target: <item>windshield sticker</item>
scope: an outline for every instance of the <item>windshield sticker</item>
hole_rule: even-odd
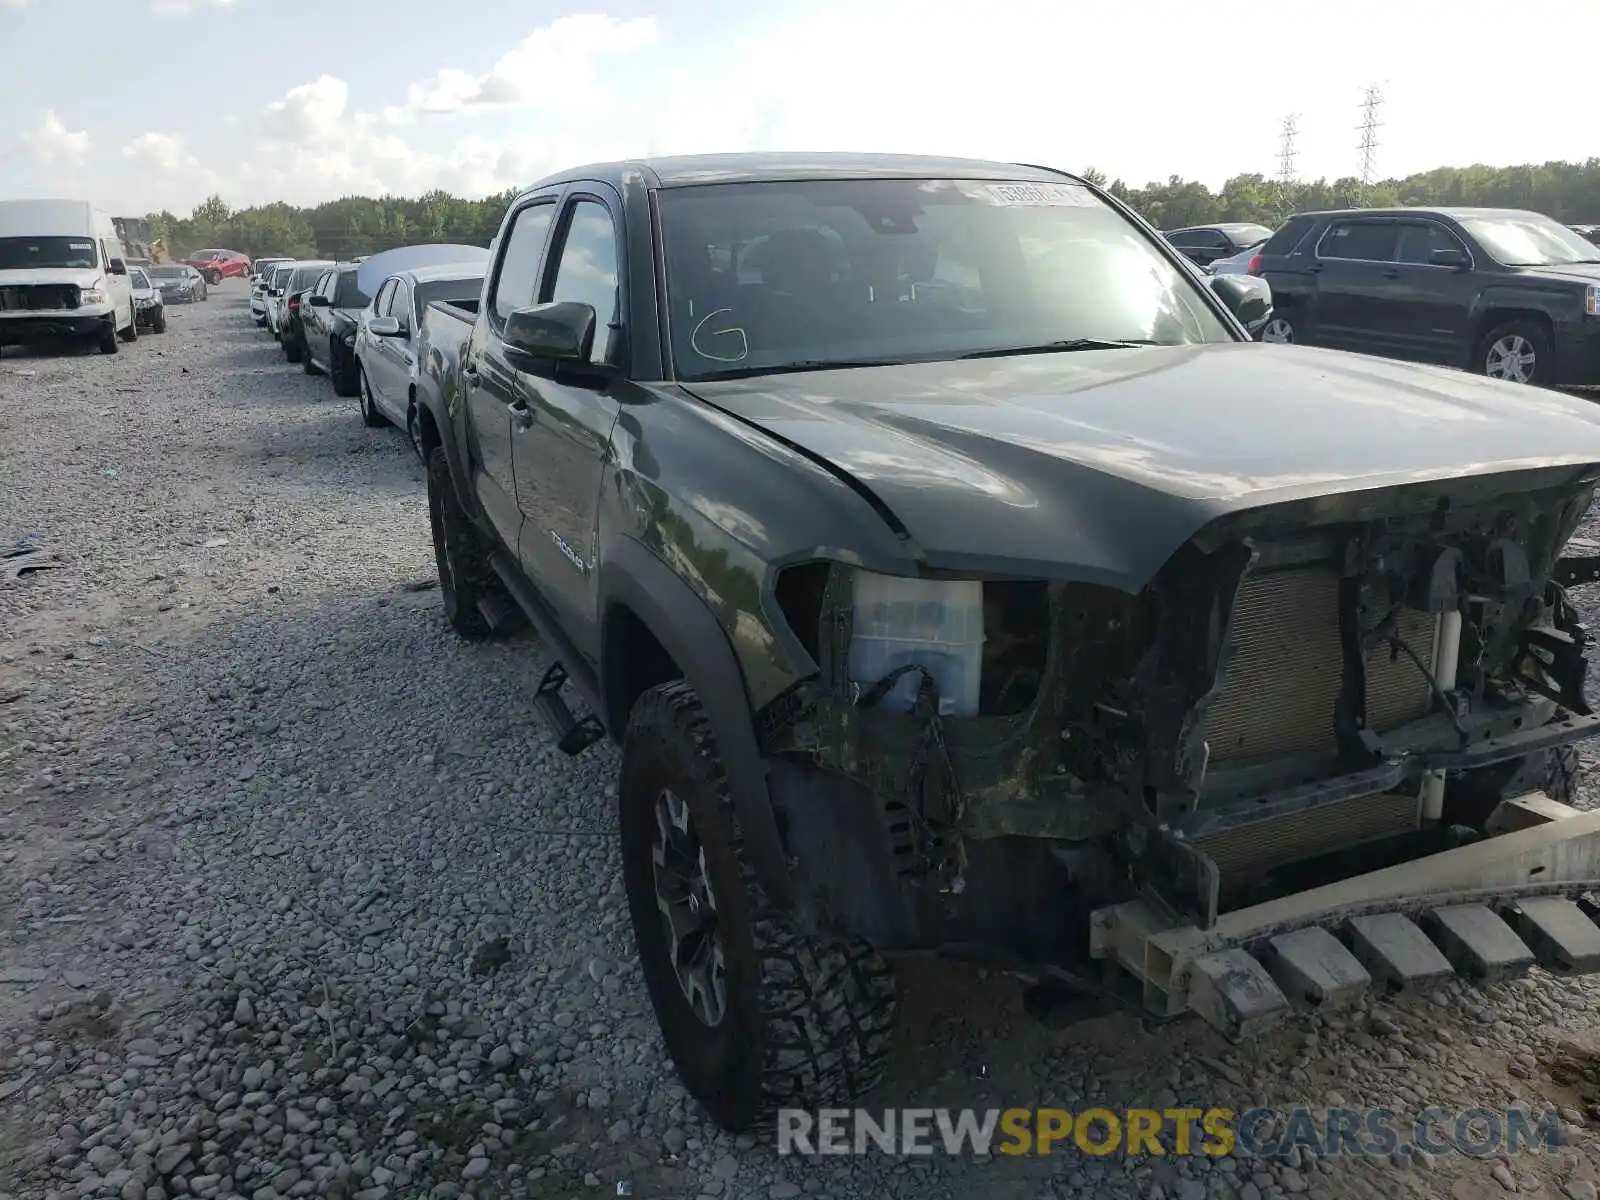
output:
[[[74,250],[93,250],[94,246],[92,242],[69,242],[69,249]]]
[[[986,190],[991,202],[999,206],[1018,207],[1095,207],[1097,201],[1087,188],[1077,184],[1001,183],[988,185]]]

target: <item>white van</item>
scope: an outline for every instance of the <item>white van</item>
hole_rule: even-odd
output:
[[[0,347],[63,339],[95,340],[102,353],[117,353],[119,340],[131,342],[137,339],[135,306],[123,250],[112,218],[85,200],[49,199],[26,200],[0,200]]]

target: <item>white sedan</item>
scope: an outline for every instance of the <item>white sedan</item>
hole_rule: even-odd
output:
[[[1247,274],[1250,262],[1263,249],[1264,241],[1248,247],[1236,254],[1229,257],[1217,260],[1211,264],[1211,273],[1216,275],[1231,274]]]

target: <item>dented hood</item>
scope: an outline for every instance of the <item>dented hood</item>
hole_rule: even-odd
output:
[[[873,493],[906,529],[928,566],[942,569],[1073,578],[1137,592],[1183,543],[1219,516],[1269,505],[1370,489],[1519,470],[1600,463],[1600,409],[1584,399],[1457,372],[1308,347],[1232,343],[1206,346],[1117,349],[777,375],[686,385],[700,398],[826,461]]]

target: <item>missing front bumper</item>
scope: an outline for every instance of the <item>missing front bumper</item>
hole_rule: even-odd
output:
[[[1587,897],[1600,889],[1600,812],[1580,812],[1535,793],[1503,803],[1495,819],[1509,833],[1223,915],[1210,930],[1172,919],[1149,902],[1133,901],[1098,910],[1091,919],[1091,955],[1114,963],[1135,980],[1146,1013],[1159,1020],[1195,1013],[1236,1041],[1252,1037],[1295,1013],[1343,1006],[1371,990],[1413,991],[1455,974],[1486,983],[1520,975],[1535,964],[1562,975],[1600,973],[1600,912]]]

